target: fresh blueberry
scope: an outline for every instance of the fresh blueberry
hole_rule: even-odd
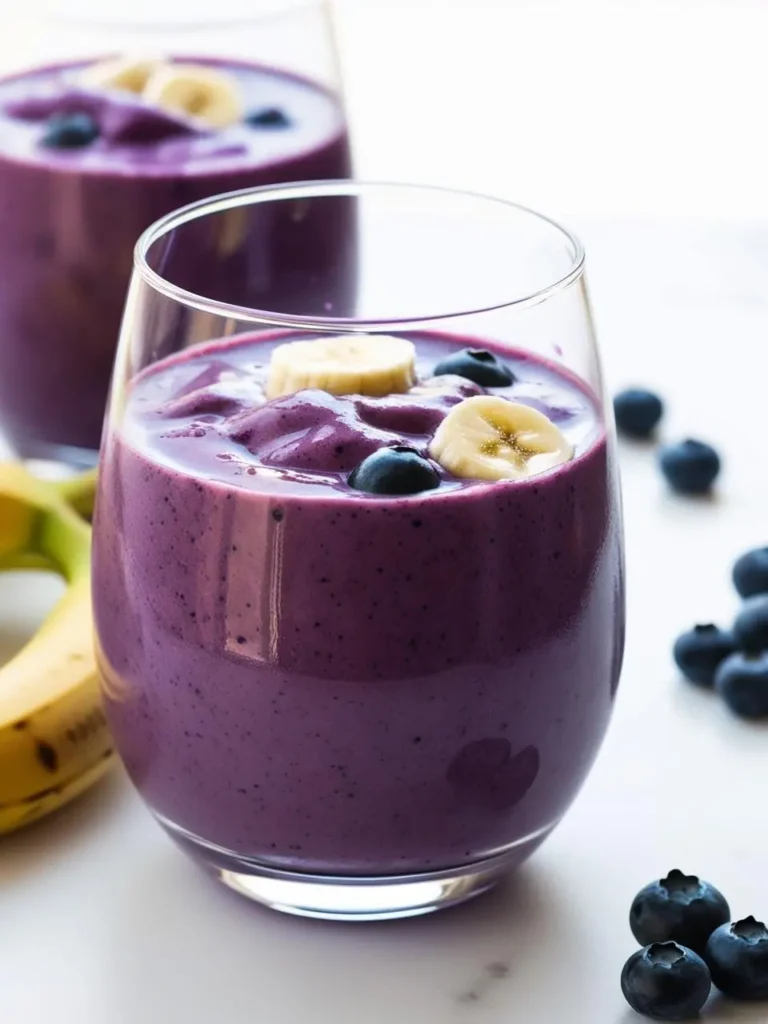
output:
[[[633,901],[630,913],[630,925],[633,935],[641,945],[670,941],[677,942],[698,953],[703,953],[710,934],[719,926],[730,919],[730,909],[724,897],[715,887],[695,876],[688,876],[675,868],[665,878],[652,882],[640,891]]]
[[[282,109],[275,107],[267,107],[255,111],[249,114],[246,118],[246,122],[253,127],[262,128],[286,128],[290,126],[291,122],[289,118]]]
[[[617,428],[620,433],[633,438],[648,438],[661,419],[663,412],[663,404],[660,398],[654,393],[645,389],[633,388],[622,391],[614,397],[614,410]]]
[[[702,494],[708,492],[719,473],[721,464],[719,456],[713,447],[703,442],[689,439],[681,442],[664,446],[660,451],[659,458],[661,470],[672,488],[681,494]]]
[[[735,588],[741,597],[746,598],[759,594],[768,593],[768,548],[764,547],[748,551],[735,562],[732,573]]]
[[[630,1006],[638,1013],[657,1020],[678,1021],[696,1017],[706,1002],[711,990],[710,972],[705,962],[693,951],[674,942],[656,942],[633,954],[627,961],[622,971],[621,982],[622,991]]]
[[[715,678],[715,689],[734,713],[744,718],[759,718],[768,717],[768,650],[758,654],[735,653],[727,658],[718,669]]]
[[[680,635],[675,642],[673,650],[674,659],[682,674],[689,680],[699,685],[706,686],[713,685],[716,670],[722,661],[736,650],[736,644],[732,632],[721,629],[713,624],[698,624],[691,630]]]
[[[705,956],[715,986],[724,994],[735,1000],[768,1000],[768,927],[750,916],[743,920],[721,926],[712,934],[707,945]]]
[[[751,596],[744,601],[740,610],[735,619],[733,630],[736,641],[738,647],[749,652],[758,652],[768,649],[768,594]]]
[[[450,374],[463,377],[483,387],[501,387],[511,385],[515,379],[510,367],[491,352],[483,349],[465,348],[454,353],[439,362],[433,372],[435,376]]]
[[[100,133],[99,124],[88,114],[84,113],[55,114],[48,119],[45,133],[42,138],[42,144],[48,147],[63,149],[82,148],[90,144],[97,139]]]
[[[407,495],[438,487],[440,482],[439,474],[433,465],[415,450],[407,446],[394,446],[379,449],[365,459],[350,475],[348,479],[349,487],[374,494],[389,495]]]

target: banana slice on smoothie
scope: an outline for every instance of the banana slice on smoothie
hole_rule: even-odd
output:
[[[286,343],[275,348],[272,353],[266,389],[267,398],[272,399],[307,388],[317,388],[336,395],[358,394],[372,396],[380,396],[408,391],[415,381],[415,347],[411,341],[393,336],[349,335]]]
[[[430,456],[456,477],[488,480],[523,479],[539,474],[573,458],[573,448],[559,428],[541,412],[529,406],[512,402],[497,396],[482,395],[468,398],[453,407],[440,425],[430,445]]]
[[[161,67],[162,63],[159,59],[147,57],[125,57],[101,61],[87,67],[80,75],[81,84],[94,88],[118,89],[140,95],[146,87],[150,79]]]
[[[232,75],[220,70],[192,64],[164,64],[150,77],[143,91],[143,96],[146,101],[157,105],[163,109],[193,117],[212,127],[223,128],[241,120],[244,114],[244,107],[237,81]]]

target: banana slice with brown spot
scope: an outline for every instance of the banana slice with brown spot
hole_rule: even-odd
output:
[[[529,406],[509,401],[497,396],[482,395],[466,399],[453,407],[440,425],[430,445],[430,456],[456,477],[491,480],[524,479],[546,471],[570,460],[574,456],[573,447],[559,428],[541,412]]]

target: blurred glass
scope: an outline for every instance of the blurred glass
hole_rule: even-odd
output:
[[[351,159],[332,18],[328,4],[319,0],[257,0],[213,5],[211,10],[185,8],[182,21],[163,4],[140,1],[115,8],[89,3],[39,5],[11,19],[5,48],[0,43],[0,67],[15,74],[0,81],[0,424],[19,455],[87,464],[95,460],[133,247],[148,224],[180,206],[223,192],[275,182],[349,177]],[[181,137],[171,121],[150,120],[143,96],[88,86],[86,96],[77,75],[87,64],[125,56],[199,63],[235,77],[242,94],[245,114],[266,113],[259,125],[239,121],[200,137]],[[83,111],[98,122],[100,135],[92,144],[76,149],[52,149],[42,141],[48,125],[58,115]]]

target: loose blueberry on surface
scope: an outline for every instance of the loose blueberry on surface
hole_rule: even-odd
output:
[[[713,447],[703,442],[690,439],[664,446],[659,453],[659,461],[662,472],[672,488],[682,494],[703,494],[709,491],[719,473],[721,464],[719,455]]]
[[[630,913],[630,926],[634,936],[640,944],[674,941],[698,953],[703,953],[709,936],[719,926],[730,919],[730,909],[726,900],[715,887],[693,875],[689,876],[675,868],[665,878],[652,882],[640,891],[633,901]]]
[[[433,370],[434,376],[449,374],[461,376],[483,387],[501,387],[511,385],[515,379],[511,369],[492,352],[481,349],[466,348],[452,354],[438,363]]]
[[[374,494],[398,496],[413,494],[438,487],[440,482],[440,477],[435,467],[415,450],[407,446],[382,447],[366,458],[350,475],[348,479],[349,487]]]
[[[712,624],[698,624],[691,630],[680,635],[675,642],[673,649],[674,659],[681,672],[688,680],[702,686],[713,686],[716,671],[721,662],[736,650],[736,644],[733,634]]]
[[[82,148],[90,144],[97,139],[100,133],[99,125],[89,114],[81,113],[52,115],[47,122],[45,133],[42,138],[42,144],[51,148],[67,149]]]
[[[633,438],[648,438],[661,419],[663,412],[663,404],[660,398],[654,393],[645,389],[633,388],[622,391],[614,397],[614,411],[617,428],[620,433]]]
[[[622,991],[629,1005],[638,1013],[657,1020],[677,1021],[696,1017],[708,998],[711,988],[710,972],[705,962],[693,951],[674,942],[652,943],[633,954],[627,961],[622,971],[621,982]]]
[[[745,600],[734,622],[733,630],[737,646],[743,650],[755,653],[768,649],[768,595],[756,595]]]
[[[289,118],[284,111],[276,107],[270,107],[257,110],[249,114],[246,118],[246,123],[254,127],[261,128],[286,128],[290,126],[291,122]]]
[[[748,551],[735,562],[732,573],[733,581],[736,589],[740,596],[745,598],[760,594],[768,593],[768,548],[764,547]]]
[[[705,956],[715,986],[725,995],[736,1000],[759,1000],[768,999],[768,928],[751,916],[737,922],[723,925],[712,934],[707,945]]]
[[[719,667],[715,676],[715,689],[734,713],[744,718],[761,718],[768,717],[768,651],[757,654],[736,653],[727,658]]]

